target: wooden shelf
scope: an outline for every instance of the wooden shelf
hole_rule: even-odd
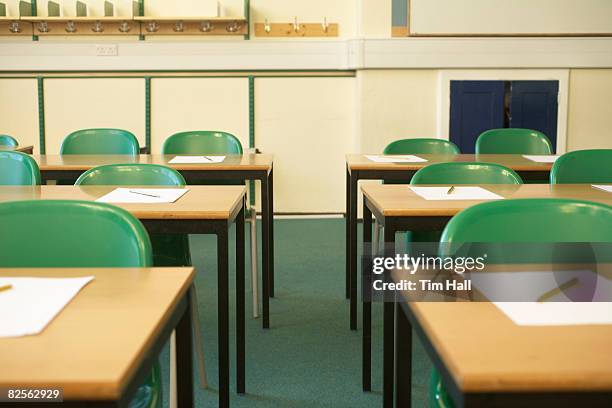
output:
[[[18,17],[4,16],[0,16],[0,36],[32,36],[33,34],[32,24],[25,22]]]
[[[266,30],[266,23],[255,23],[255,36],[260,37],[337,37],[338,35],[339,28],[337,23],[329,23],[325,29],[323,23],[298,23],[297,26],[293,23],[271,23],[267,25],[268,30]]]
[[[134,21],[132,17],[106,17],[102,16],[98,17],[65,17],[40,17],[24,17],[21,21],[27,21],[32,23],[32,28],[34,35],[45,36],[79,36],[86,35],[90,36],[111,35],[140,35],[140,25]]]
[[[157,17],[146,16],[142,17],[135,17],[134,20],[141,23],[141,35],[213,35],[244,35],[248,33],[248,22],[246,18],[241,16],[237,17]]]

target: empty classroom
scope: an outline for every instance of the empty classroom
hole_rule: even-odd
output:
[[[308,0],[0,0],[0,407],[227,408],[607,408],[612,407],[612,2],[597,0]]]

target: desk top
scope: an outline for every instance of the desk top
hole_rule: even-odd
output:
[[[426,200],[410,190],[408,185],[373,184],[369,183],[361,187],[364,194],[373,205],[385,216],[399,217],[406,216],[453,216],[464,209],[485,201],[481,200]],[[504,184],[484,185],[479,186],[508,199],[533,198],[564,198],[591,201],[612,205],[612,193],[593,188],[590,184],[532,184],[514,185]]]
[[[612,325],[550,326],[517,326],[493,304],[488,302],[413,302],[408,305],[457,384],[466,392],[592,391],[601,390],[612,391],[612,354],[609,349],[612,336]],[[396,270],[392,273],[396,282],[409,272]]]
[[[116,203],[112,204],[127,210],[139,219],[229,219],[237,206],[240,206],[247,189],[243,186],[191,186],[185,186],[189,191],[173,203],[161,203],[157,204],[147,203],[129,204]],[[0,186],[0,202],[28,200],[78,200],[93,201],[119,187],[129,187],[127,186],[68,186],[45,185],[41,186]],[[165,188],[158,186],[144,186],[141,188]]]
[[[130,163],[153,164],[159,164],[171,167],[177,170],[194,170],[198,171],[211,170],[270,170],[273,162],[273,156],[268,154],[258,154],[249,153],[241,155],[227,155],[224,161],[220,163],[174,164],[167,163],[173,158],[178,155],[140,155],[136,156],[124,155],[33,155],[41,171],[63,171],[76,170],[85,171],[97,166],[111,164],[126,164]]]
[[[510,168],[516,171],[550,171],[552,163],[540,163],[529,160],[518,154],[465,154],[447,155],[417,154],[417,156],[427,160],[427,162],[411,163],[382,163],[374,162],[366,158],[364,154],[347,154],[346,160],[349,170],[418,170],[428,165],[443,162],[471,162],[475,161],[500,164]]]
[[[2,363],[0,374],[0,387],[63,386],[65,400],[85,399],[94,400],[119,398],[149,348],[176,306],[191,284],[195,275],[193,267],[179,268],[102,268],[0,269],[0,276],[41,277],[62,277],[95,276],[94,280],[86,286],[46,328],[41,334],[16,338],[0,338],[0,352]]]
[[[16,151],[25,153],[30,154],[33,152],[33,146],[29,145],[30,146],[0,146],[0,151]]]

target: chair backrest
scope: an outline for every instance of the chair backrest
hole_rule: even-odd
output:
[[[84,129],[76,131],[68,135],[62,143],[60,150],[60,154],[111,154],[132,155],[134,156],[139,154],[139,144],[137,139],[131,132],[120,129],[113,129],[100,128],[96,129]]]
[[[148,185],[171,186],[184,186],[186,183],[182,175],[177,171],[173,169],[162,165],[152,164],[113,164],[95,167],[82,174],[76,181],[75,185]]]
[[[592,150],[580,150],[567,153],[558,158],[553,165],[550,173],[551,179],[551,183],[556,184],[585,183],[612,183],[612,149],[596,149]]]
[[[147,233],[141,222],[125,210],[109,204],[85,201],[52,200],[0,202],[0,266],[5,267],[145,267],[152,266],[152,255],[151,244]]]
[[[0,134],[0,146],[15,147],[19,146],[18,145],[18,141],[14,138],[13,137],[8,135]]]
[[[388,144],[384,150],[384,154],[459,154],[460,152],[459,148],[453,143],[447,140],[431,138],[418,138],[414,139],[405,139],[397,140]]]
[[[21,152],[5,151],[0,151],[0,185],[39,185],[41,182],[41,178],[39,168],[35,160],[30,156]]]
[[[502,165],[490,163],[470,162],[448,162],[446,163],[437,163],[426,166],[415,173],[411,180],[411,184],[522,184],[523,182],[520,176],[513,170]]]
[[[242,154],[243,150],[242,146],[238,138],[229,133],[220,131],[188,131],[177,133],[169,137],[164,143],[162,149],[162,154],[185,154],[189,155],[226,154]]]
[[[578,200],[560,199],[543,199],[522,199],[493,201],[475,205],[462,211],[451,219],[444,230],[441,241],[451,243],[474,242],[524,242],[531,243],[540,242],[544,243],[563,242],[612,242],[612,207],[602,204]]]
[[[522,154],[545,155],[552,154],[553,150],[551,143],[547,137],[541,132],[535,130],[518,128],[505,128],[503,129],[492,129],[481,133],[477,139],[475,148],[476,154]]]

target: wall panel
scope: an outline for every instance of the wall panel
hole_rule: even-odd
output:
[[[36,79],[0,79],[0,134],[7,134],[16,138],[22,146],[33,145],[37,154],[39,151],[39,131],[38,108],[37,85]]]
[[[135,134],[142,147],[145,143],[145,80],[140,78],[129,79],[123,78],[53,78],[44,80],[44,98],[46,133],[46,153],[51,154],[57,154],[64,137],[73,131],[78,129],[104,127],[126,129]]]
[[[233,134],[240,139],[244,149],[248,148],[248,78],[152,78],[151,83],[151,99],[152,153],[160,153],[163,143],[168,136],[181,131],[194,130],[222,130]]]
[[[255,116],[257,145],[262,151],[274,153],[275,159],[275,210],[279,212],[344,212],[345,180],[344,154],[355,150],[354,138],[355,78],[258,78],[255,84],[256,106]]]
[[[568,151],[573,150],[595,148],[605,148],[612,149],[612,128],[610,120],[612,116],[612,105],[611,101],[612,89],[612,70],[579,70],[571,70],[569,85],[568,140]]]
[[[612,33],[612,3],[608,0],[465,0],[410,0],[411,7],[410,24],[410,32],[420,34],[529,34],[534,33],[539,34],[560,33],[558,34]]]

